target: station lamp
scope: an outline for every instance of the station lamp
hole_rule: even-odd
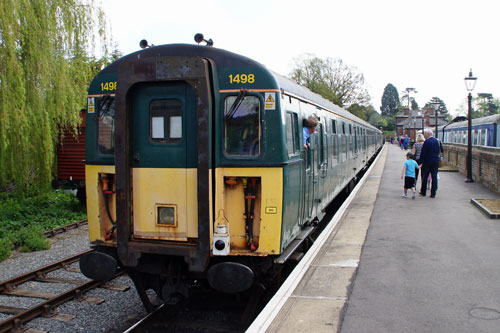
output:
[[[467,149],[466,164],[467,170],[467,174],[465,182],[473,182],[472,175],[472,144],[471,123],[472,101],[472,94],[471,94],[475,87],[477,77],[474,77],[472,73],[472,69],[470,69],[469,76],[464,78],[465,83],[468,94],[468,130]]]

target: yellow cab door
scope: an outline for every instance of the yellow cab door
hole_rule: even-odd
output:
[[[193,88],[184,81],[142,84],[132,89],[129,101],[131,106],[131,129],[132,173],[132,210],[133,238],[182,241],[197,237],[197,211],[196,150],[191,148],[196,146],[196,108]]]

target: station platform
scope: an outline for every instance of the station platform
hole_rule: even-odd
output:
[[[401,175],[406,153],[396,145],[386,144],[376,161],[360,183],[352,197],[333,219],[331,225],[317,240],[318,246],[309,251],[286,282],[246,332],[471,332],[500,332],[500,220],[490,219],[471,203],[471,199],[500,199],[500,196],[478,183],[465,183],[462,173],[440,172],[436,198],[417,196],[414,200],[402,198],[403,186]]]

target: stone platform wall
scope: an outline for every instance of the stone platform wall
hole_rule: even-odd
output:
[[[500,193],[500,148],[476,147],[472,146],[472,177],[475,182],[480,182],[495,192]],[[452,167],[456,167],[462,174],[467,175],[466,162],[467,146],[459,144],[450,144],[443,144],[444,148],[444,164]]]

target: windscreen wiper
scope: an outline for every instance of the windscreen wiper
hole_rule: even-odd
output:
[[[226,120],[233,118],[234,115],[236,111],[242,102],[247,92],[247,91],[243,89],[239,91],[241,92],[240,93],[231,106],[227,114],[226,115]]]
[[[105,112],[108,111],[111,105],[114,101],[114,97],[113,97],[109,95],[104,95],[99,102],[98,107],[98,117],[102,117]]]

